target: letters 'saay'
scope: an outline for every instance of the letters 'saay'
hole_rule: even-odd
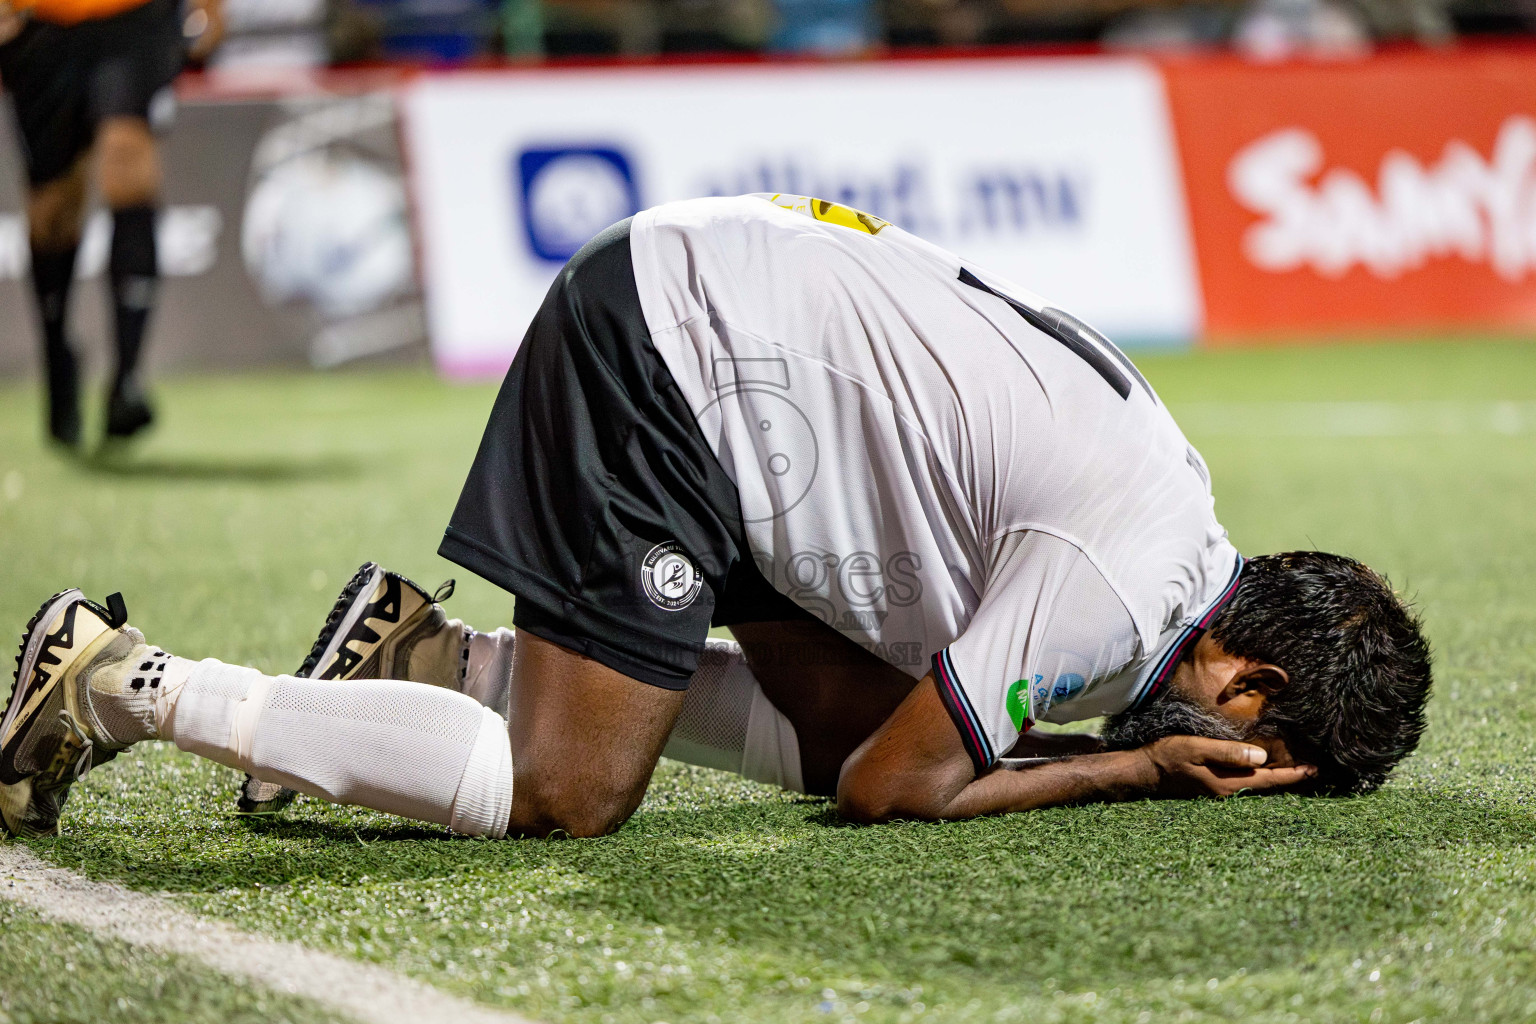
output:
[[[1243,239],[1243,252],[1255,266],[1279,273],[1309,267],[1326,277],[1338,277],[1361,265],[1380,278],[1393,279],[1434,259],[1457,256],[1471,263],[1487,262],[1502,279],[1517,283],[1536,267],[1536,119],[1514,115],[1504,121],[1488,159],[1460,139],[1448,142],[1437,162],[1425,165],[1404,150],[1389,150],[1381,160],[1374,188],[1356,171],[1337,167],[1325,170],[1325,154],[1317,137],[1302,128],[1288,128],[1268,134],[1239,151],[1228,167],[1228,187],[1240,203],[1264,218],[1249,228]]]

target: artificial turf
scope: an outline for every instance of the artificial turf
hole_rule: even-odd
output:
[[[0,899],[0,1024],[95,1024],[105,1021],[132,1024],[334,1024],[339,1018],[307,1000],[234,981],[200,964],[177,957],[156,954],[118,942],[100,940],[82,928],[46,922],[33,913]]]
[[[1221,517],[1244,552],[1315,546],[1362,556],[1418,597],[1439,656],[1430,730],[1420,751],[1379,794],[1357,799],[1268,798],[1067,808],[963,823],[847,827],[828,806],[703,770],[664,764],[641,811],[616,837],[579,841],[478,843],[366,812],[302,801],[281,820],[230,818],[234,774],[155,745],[130,752],[77,786],[61,838],[32,844],[42,856],[94,876],[164,893],[184,906],[266,932],[389,965],[448,989],[550,1021],[870,1020],[1051,1021],[1528,1021],[1536,1017],[1536,762],[1530,738],[1536,699],[1536,345],[1504,341],[1174,354],[1137,360],[1210,462]],[[28,387],[0,386],[0,621],[17,630],[45,596],[66,585],[126,593],[133,621],[168,650],[287,671],[299,662],[338,588],[358,562],[373,557],[432,584],[447,574],[461,577],[451,609],[475,625],[506,622],[509,598],[433,555],[493,392],[441,384],[422,372],[172,380],[163,384],[164,426],[143,448],[108,461],[69,462],[44,451],[33,435],[40,412]]]

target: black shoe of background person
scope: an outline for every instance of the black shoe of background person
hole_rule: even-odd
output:
[[[132,386],[113,390],[108,399],[105,434],[108,439],[117,440],[130,438],[153,423],[154,417],[153,409],[144,394]]]
[[[79,404],[79,374],[77,357],[66,345],[46,351],[47,425],[49,436],[60,445],[72,448],[79,446],[81,433],[81,420]]]

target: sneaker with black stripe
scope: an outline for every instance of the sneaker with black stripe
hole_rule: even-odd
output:
[[[110,596],[105,607],[85,598],[77,588],[51,596],[27,624],[17,661],[14,684],[0,724],[0,823],[11,836],[31,837],[55,834],[69,788],[92,768],[154,732],[153,702],[170,655],[145,643],[141,632],[126,624],[126,608],[119,593]]]

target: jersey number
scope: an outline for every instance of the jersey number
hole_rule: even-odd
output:
[[[1052,337],[1086,362],[1124,399],[1128,400],[1131,392],[1131,380],[1136,381],[1149,397],[1155,398],[1152,389],[1132,363],[1112,342],[1083,322],[1063,311],[1048,307],[1038,311],[984,283],[967,269],[962,268],[958,276],[961,282],[1003,300],[1032,326]]]

